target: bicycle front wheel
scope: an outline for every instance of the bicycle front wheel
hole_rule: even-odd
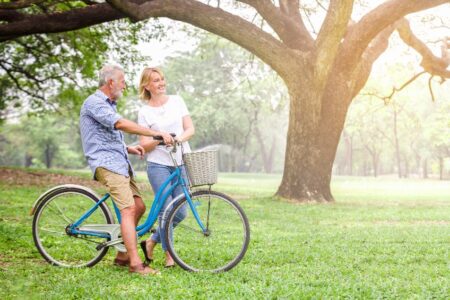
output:
[[[101,260],[109,248],[106,247],[100,250],[95,249],[97,245],[108,240],[104,238],[81,235],[72,235],[66,232],[67,227],[76,221],[99,201],[96,196],[82,189],[69,187],[56,190],[45,198],[38,206],[35,213],[33,221],[33,238],[36,246],[41,255],[50,263],[57,266],[68,267],[89,267],[94,265]],[[85,221],[86,224],[110,224],[114,223],[112,218],[105,204],[103,202]]]
[[[166,243],[170,253],[177,264],[186,270],[196,272],[202,271],[218,273],[230,270],[240,262],[244,256],[248,246],[250,237],[250,232],[248,220],[244,212],[237,202],[226,195],[212,191],[197,191],[192,194],[191,199],[201,221],[206,228],[206,232],[202,231],[186,199],[180,199],[168,213],[164,226]]]

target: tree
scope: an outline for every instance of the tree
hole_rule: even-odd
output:
[[[26,167],[36,166],[50,168],[55,167],[72,167],[79,168],[84,165],[84,158],[79,144],[79,139],[73,139],[78,133],[78,126],[74,126],[63,117],[50,113],[46,115],[31,115],[23,117],[18,124],[7,124],[3,126],[4,132],[0,131],[0,149],[5,149],[6,151],[1,151],[0,165],[22,165]]]
[[[17,116],[26,111],[38,112],[55,111],[65,114],[71,111],[77,115],[79,114],[79,107],[85,98],[81,93],[97,85],[97,71],[106,60],[113,60],[128,65],[136,66],[144,59],[133,46],[139,40],[135,34],[142,28],[143,24],[133,25],[125,19],[117,22],[85,28],[75,31],[52,34],[43,34],[19,37],[6,43],[0,43],[0,122],[12,116]],[[61,10],[68,9],[72,6],[65,7],[65,3],[55,2],[55,8]],[[150,28],[154,30],[147,37],[159,36],[160,32],[157,28]],[[38,11],[38,7],[32,6],[24,11],[28,13]],[[113,42],[117,40],[122,40],[121,45]],[[49,11],[54,8],[48,6]]]
[[[416,50],[422,57],[422,68],[433,76],[450,78],[450,71],[446,69],[450,62],[449,43],[443,46],[442,57],[437,57],[413,32],[405,16],[409,14],[444,4],[448,4],[448,0],[389,0],[370,11],[357,22],[350,21],[354,0],[330,0],[324,20],[316,37],[309,32],[300,13],[300,0],[280,0],[275,3],[268,0],[244,0],[232,2],[254,10],[271,29],[266,31],[264,26],[259,26],[236,14],[236,10],[225,10],[220,7],[223,1],[214,2],[214,7],[209,1],[179,0],[155,0],[151,1],[133,0],[107,0],[107,4],[90,1],[66,1],[77,4],[63,11],[45,9],[48,2],[33,0],[0,3],[0,41],[4,42],[25,35],[67,31],[124,18],[139,21],[154,17],[165,17],[189,23],[230,40],[250,51],[276,71],[286,84],[290,98],[290,109],[284,172],[282,182],[277,192],[280,196],[300,201],[333,201],[330,184],[333,162],[348,108],[352,100],[366,83],[373,63],[386,49],[390,35],[397,30],[404,42]],[[20,10],[31,6],[44,7],[36,13],[24,13]]]

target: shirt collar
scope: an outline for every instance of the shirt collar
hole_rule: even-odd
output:
[[[96,95],[103,100],[107,101],[110,104],[115,106],[117,105],[116,101],[111,100],[109,97],[104,94],[101,90],[97,90],[95,93],[95,95]]]

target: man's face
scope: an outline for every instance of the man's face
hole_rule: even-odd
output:
[[[117,71],[116,74],[110,82],[111,96],[111,100],[116,100],[122,97],[124,89],[126,88],[125,78],[123,72]]]

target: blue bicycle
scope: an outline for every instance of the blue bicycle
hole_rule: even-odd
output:
[[[177,145],[169,152],[176,169],[156,194],[145,222],[136,228],[138,238],[154,231],[153,227],[166,200],[176,186],[181,185],[183,192],[169,204],[164,212],[162,220],[168,250],[177,264],[184,269],[190,271],[224,272],[230,270],[242,260],[249,244],[250,232],[248,220],[244,212],[235,200],[224,194],[210,190],[217,179],[217,152],[213,151],[196,152],[183,154],[183,159],[187,168],[190,182],[186,182],[181,175],[181,168],[177,165],[173,155],[177,150]],[[41,255],[51,264],[64,267],[92,267],[103,258],[110,247],[114,247],[119,251],[126,252],[121,236],[120,224],[116,223],[107,202],[111,195],[107,194],[100,198],[94,191],[86,187],[68,184],[55,187],[47,191],[36,200],[31,212],[34,216],[32,229],[34,242]],[[209,184],[209,189],[192,191],[191,187]],[[120,212],[111,200],[118,223],[120,223]],[[185,216],[181,222],[175,218],[181,215]]]

